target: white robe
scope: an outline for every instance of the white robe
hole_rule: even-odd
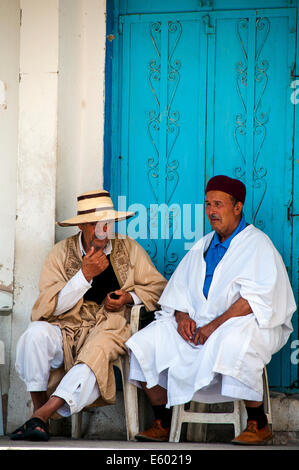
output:
[[[159,383],[159,375],[167,370],[168,406],[184,403],[196,398],[196,393],[213,382],[217,375],[232,377],[262,395],[262,374],[264,366],[270,361],[272,355],[284,346],[293,330],[291,320],[296,307],[294,297],[283,261],[268,236],[250,224],[241,232],[233,238],[227,251],[215,270],[207,299],[203,294],[206,266],[204,255],[212,239],[214,232],[203,237],[185,256],[170,279],[159,301],[162,310],[156,313],[156,320],[130,338],[126,344],[138,361],[149,389]],[[248,300],[253,313],[242,317],[231,318],[215,330],[203,346],[187,342],[178,334],[176,321],[174,315],[175,310],[187,312],[196,323],[197,327],[205,325],[224,312],[240,297]]]

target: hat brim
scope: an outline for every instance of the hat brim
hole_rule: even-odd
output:
[[[114,221],[115,222],[122,221],[134,216],[136,214],[133,212],[124,212],[111,210],[107,210],[100,213],[95,213],[84,214],[78,215],[70,219],[65,220],[60,222],[56,222],[58,226],[64,227],[71,226],[75,226],[87,223],[102,222]]]

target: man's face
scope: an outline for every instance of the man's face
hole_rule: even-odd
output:
[[[95,222],[93,223],[88,223],[82,224],[78,226],[81,231],[82,229],[83,237],[83,245],[86,252],[90,250],[92,246],[97,250],[102,249],[106,246],[110,236],[113,223],[109,222]]]
[[[214,230],[218,233],[221,242],[225,241],[233,232],[239,224],[241,218],[243,203],[237,202],[234,206],[230,195],[221,191],[209,191],[206,195],[206,213],[212,228]]]

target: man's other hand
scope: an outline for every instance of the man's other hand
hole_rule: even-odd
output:
[[[119,289],[121,290],[117,290],[113,293],[108,294],[105,300],[105,304],[104,304],[107,311],[117,311],[121,309],[125,304],[131,304],[133,303],[133,299],[129,292]],[[115,294],[119,297],[117,299],[113,298],[113,295],[111,298],[111,294]]]
[[[177,311],[176,310],[175,317],[178,325],[177,329],[178,333],[182,336],[182,338],[188,342],[192,342],[193,340],[193,336],[195,332],[196,328],[196,324],[194,320],[192,320],[188,314],[188,313]]]

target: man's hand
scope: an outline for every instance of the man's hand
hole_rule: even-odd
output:
[[[241,297],[231,305],[228,310],[221,315],[217,317],[209,323],[198,329],[194,337],[194,344],[196,345],[200,344],[204,344],[211,334],[220,326],[224,323],[231,318],[248,315],[248,314],[252,313],[251,307],[247,300],[246,300]]]
[[[196,324],[194,320],[192,320],[188,314],[188,313],[177,311],[175,313],[175,317],[178,324],[177,330],[178,332],[182,337],[182,338],[188,342],[192,342],[193,340],[193,336],[195,332],[196,328]]]
[[[87,281],[90,282],[94,277],[98,275],[102,272],[109,266],[109,262],[106,255],[104,254],[102,248],[96,251],[93,245],[83,259],[81,270]]]
[[[196,330],[196,325],[195,321],[191,319],[187,313],[181,312],[176,311],[175,315],[178,325],[177,332],[188,342],[192,342],[196,345],[200,344],[204,344],[208,338],[215,330],[218,326],[217,318],[208,324]]]
[[[198,329],[194,337],[194,344],[196,345],[200,344],[203,345],[209,337],[216,329],[219,325],[217,319],[212,321],[206,325]]]
[[[130,293],[120,289],[121,290],[117,290],[113,293],[111,293],[107,295],[104,305],[107,311],[117,311],[121,309],[125,304],[129,304],[133,303],[133,299]],[[114,293],[118,295],[120,297],[116,299],[115,299],[111,297],[111,294],[115,294]]]

